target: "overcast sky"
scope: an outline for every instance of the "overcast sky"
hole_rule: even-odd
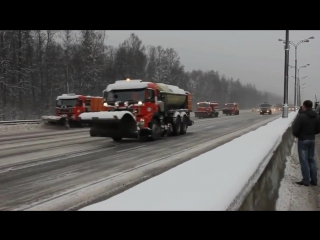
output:
[[[204,71],[209,70],[214,70],[229,77],[233,77],[235,80],[239,78],[242,83],[254,83],[259,90],[265,90],[277,93],[283,96],[284,82],[284,44],[277,39],[285,39],[285,30],[271,31],[232,31],[228,30],[222,31],[203,31],[161,30],[154,31],[148,30],[106,30],[107,37],[106,42],[109,45],[117,46],[130,36],[130,33],[135,33],[142,41],[144,45],[162,46],[166,48],[173,48],[179,53],[181,62],[185,66],[185,70],[189,71],[199,69]],[[315,93],[320,100],[320,31],[289,31],[289,40],[295,42],[314,36],[315,38],[306,43],[299,44],[297,53],[298,67],[303,65],[310,64],[307,68],[301,68],[300,73],[300,77],[309,76],[301,80],[301,84],[305,83],[302,98],[314,101]],[[293,100],[294,77],[294,68],[289,68],[289,98]],[[295,53],[293,45],[290,49],[290,65],[294,66]]]

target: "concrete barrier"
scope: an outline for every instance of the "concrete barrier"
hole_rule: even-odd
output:
[[[276,211],[276,202],[279,196],[278,194],[280,186],[280,183],[284,176],[285,169],[287,156],[291,156],[291,149],[294,142],[294,138],[292,134],[291,125],[283,135],[281,141],[277,145],[271,157],[263,171],[251,190],[244,199],[242,203],[238,209],[234,209],[232,210],[247,211]]]

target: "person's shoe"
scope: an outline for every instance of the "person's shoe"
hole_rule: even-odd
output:
[[[306,183],[302,181],[298,182],[296,182],[296,184],[305,186],[309,186],[309,183]]]
[[[317,182],[310,181],[310,184],[314,186],[317,186]]]

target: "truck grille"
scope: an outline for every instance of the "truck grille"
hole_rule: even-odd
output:
[[[59,109],[59,112],[62,113],[71,113],[72,111],[72,109]]]

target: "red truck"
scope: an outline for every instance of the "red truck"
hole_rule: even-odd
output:
[[[171,136],[182,135],[186,133],[188,127],[195,123],[190,119],[190,112],[192,112],[192,102],[190,93],[176,86],[161,83],[147,82],[140,80],[133,80],[127,79],[117,81],[113,84],[109,84],[103,92],[103,97],[104,105],[108,110],[103,112],[83,113],[79,116],[82,122],[91,124],[90,133],[90,137],[110,137],[116,142],[120,141],[124,138],[131,138],[155,140],[165,136]]]
[[[226,103],[224,108],[222,110],[223,114],[230,115],[239,115],[238,103],[232,102],[234,103]]]
[[[64,126],[69,130],[70,126],[75,127],[81,127],[85,126],[79,121],[79,115],[84,112],[97,112],[106,110],[106,107],[103,106],[103,97],[96,97],[80,95],[77,95],[73,93],[63,94],[61,96],[57,96],[56,100],[55,115],[51,116],[42,116],[42,122],[46,124],[51,125]]]
[[[210,102],[207,101],[203,102],[198,102],[197,105],[197,111],[193,112],[195,113],[195,117],[201,118],[212,117],[218,117],[219,113],[219,104],[216,102]]]

